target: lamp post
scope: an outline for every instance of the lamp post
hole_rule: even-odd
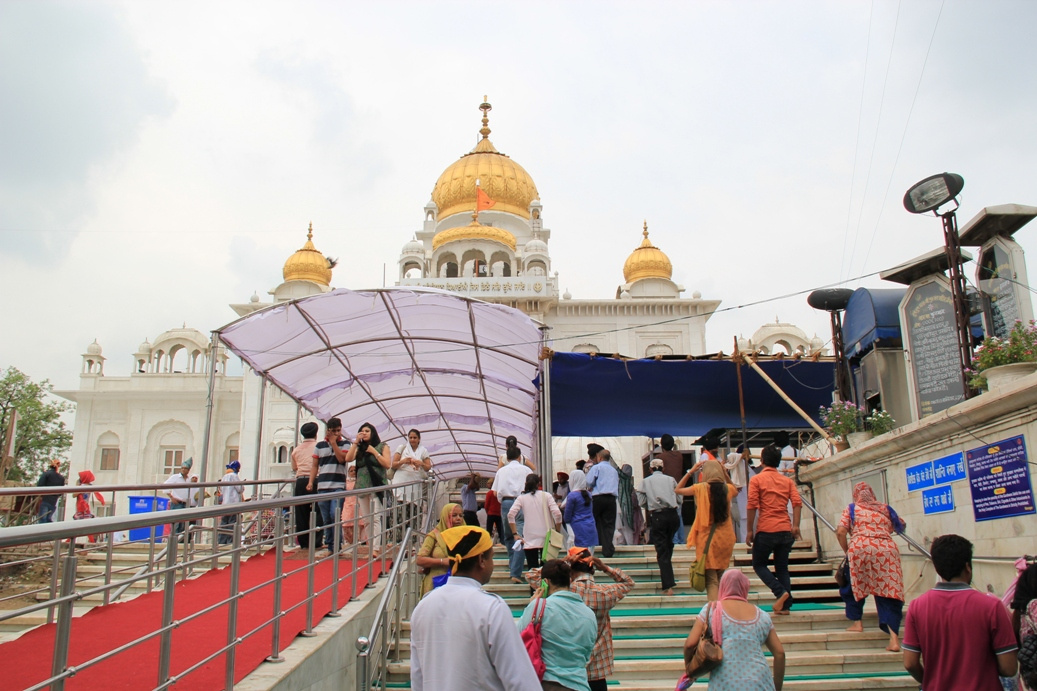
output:
[[[970,324],[970,312],[966,296],[960,240],[956,217],[958,205],[956,198],[963,188],[965,180],[959,175],[945,172],[924,179],[912,186],[905,194],[903,204],[908,212],[918,214],[930,212],[941,218],[944,234],[944,247],[949,267],[951,292],[956,321],[960,363],[964,382],[968,380],[967,370],[971,369],[972,359]],[[940,207],[953,201],[954,207],[941,213]],[[973,391],[965,386],[965,398],[971,397]]]
[[[845,288],[818,289],[808,295],[807,302],[813,308],[830,312],[833,348],[836,358],[836,376],[835,383],[840,400],[851,401],[850,375],[844,353],[841,314],[846,308],[853,291]]]

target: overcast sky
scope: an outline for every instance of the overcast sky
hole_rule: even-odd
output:
[[[829,338],[827,315],[810,310],[803,294],[741,309],[743,305],[842,281],[849,287],[884,285],[877,277],[857,280],[942,245],[939,219],[904,212],[901,197],[914,182],[947,169],[966,178],[959,216],[962,225],[984,206],[1007,203],[1037,204],[1037,42],[1037,3],[1025,1],[730,2],[402,3],[135,2],[0,2],[0,282],[5,300],[0,366],[14,366],[65,389],[78,387],[79,356],[95,337],[104,348],[108,375],[128,375],[137,344],[183,323],[206,332],[236,318],[228,306],[279,285],[283,263],[302,243],[311,220],[317,249],[342,259],[332,284],[360,289],[394,282],[400,249],[420,227],[433,185],[443,169],[476,144],[482,95],[490,96],[492,141],[529,171],[539,188],[554,268],[574,298],[611,298],[647,218],[652,241],[673,260],[675,281],[723,304],[707,327],[709,349],[731,351],[732,339],[778,317]],[[1037,223],[1016,236],[1035,262]]]

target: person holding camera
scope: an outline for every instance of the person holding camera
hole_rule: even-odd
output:
[[[359,429],[353,444],[346,454],[346,463],[356,462],[356,478],[355,490],[386,486],[386,470],[392,465],[388,446],[381,441],[377,431],[371,423],[364,423]],[[374,492],[358,496],[358,502],[362,520],[366,519],[371,527],[371,557],[378,557],[381,551],[384,527],[382,492]]]

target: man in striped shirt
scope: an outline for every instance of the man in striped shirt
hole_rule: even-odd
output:
[[[338,417],[327,420],[325,439],[316,444],[313,457],[314,461],[310,471],[310,481],[307,485],[307,490],[312,491],[315,485],[318,495],[345,490],[347,470],[346,454],[351,442],[341,436],[342,423]],[[339,523],[343,499],[339,498],[317,501],[325,531],[324,544],[327,549],[339,550],[340,545],[334,541],[335,526]]]

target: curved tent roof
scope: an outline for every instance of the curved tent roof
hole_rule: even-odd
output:
[[[518,310],[434,289],[397,287],[362,291],[341,289],[268,307],[216,330],[227,347],[321,420],[339,416],[348,435],[368,421],[393,448],[404,441],[409,429],[418,428],[440,478],[460,477],[474,471],[486,476],[494,473],[507,436],[513,433],[528,452],[536,434],[535,404],[541,334],[538,324]]]

